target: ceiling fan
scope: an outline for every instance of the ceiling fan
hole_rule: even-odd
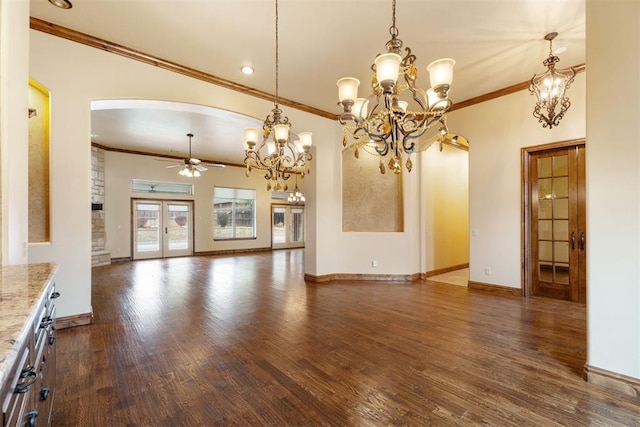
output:
[[[224,168],[226,165],[215,163],[204,163],[199,159],[192,157],[192,139],[194,135],[192,133],[188,133],[187,136],[189,139],[189,157],[184,159],[183,158],[183,162],[177,164],[166,166],[166,168],[170,168],[181,167],[179,174],[183,176],[190,177],[197,177],[201,175],[200,172],[203,172],[209,169],[205,165],[211,167]]]

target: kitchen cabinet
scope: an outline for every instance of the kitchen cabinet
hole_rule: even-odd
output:
[[[55,392],[56,348],[55,322],[56,312],[56,300],[60,295],[56,289],[55,278],[58,266],[52,263],[35,264],[0,267],[0,404],[2,408],[2,426],[50,426]]]

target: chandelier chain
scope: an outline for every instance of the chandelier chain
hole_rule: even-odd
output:
[[[399,31],[396,25],[396,0],[392,0],[392,25],[389,29],[390,35],[391,33],[392,38],[396,38],[399,34]]]
[[[278,1],[276,0],[275,3],[275,103],[275,107],[278,108],[279,102],[279,47],[278,26],[278,20],[279,16],[278,11]]]

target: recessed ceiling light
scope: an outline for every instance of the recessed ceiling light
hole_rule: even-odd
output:
[[[71,2],[68,0],[49,0],[50,3],[55,6],[59,8],[65,9],[69,9],[73,7]]]
[[[241,70],[245,75],[249,75],[253,74],[254,70],[251,66],[246,65],[242,67]]]

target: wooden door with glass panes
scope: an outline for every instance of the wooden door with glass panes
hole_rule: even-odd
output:
[[[532,295],[586,303],[586,242],[585,187],[585,149],[582,145],[572,147],[534,153],[530,158],[529,175],[531,201],[531,237]]]

